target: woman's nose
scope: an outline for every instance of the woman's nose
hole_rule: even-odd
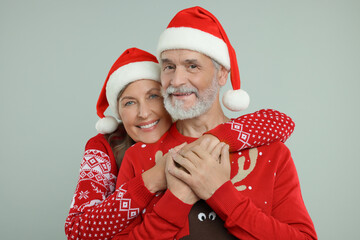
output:
[[[145,119],[149,116],[151,112],[151,108],[150,107],[146,101],[144,102],[139,104],[138,111],[138,116],[144,119]]]

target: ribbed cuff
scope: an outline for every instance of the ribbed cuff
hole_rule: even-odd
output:
[[[219,188],[217,190],[206,202],[220,217],[221,219],[225,220],[234,210],[239,204],[242,200],[242,197],[233,185],[231,181],[230,180],[225,183]]]
[[[172,194],[170,190],[167,190],[160,200],[159,201],[155,206],[154,208],[154,212],[155,212],[161,217],[172,224],[180,228],[184,227],[191,209],[193,205],[190,205],[183,202],[174,195]]]
[[[210,134],[216,137],[221,141],[219,142],[223,142],[229,145],[230,148],[229,149],[230,152],[236,151],[238,148],[239,147],[235,145],[236,141],[233,140],[232,132],[231,128],[231,124],[224,123],[219,125],[213,129],[204,133],[205,134]]]
[[[135,201],[141,208],[145,208],[153,198],[156,195],[152,193],[146,188],[141,175],[139,175],[129,181],[128,184],[128,191],[129,193],[132,197],[133,201]]]

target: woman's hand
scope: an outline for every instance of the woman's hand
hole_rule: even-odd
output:
[[[161,151],[157,151],[155,155],[155,166],[144,172],[142,175],[143,180],[145,185],[150,192],[154,193],[165,190],[167,187],[167,183],[165,175],[165,171],[166,159],[170,152],[171,151],[175,152],[179,151],[182,147],[186,145],[186,142],[175,147],[167,153],[164,156]]]

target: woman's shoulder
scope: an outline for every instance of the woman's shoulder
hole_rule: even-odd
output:
[[[107,141],[104,134],[99,133],[99,134],[96,135],[92,137],[88,140],[86,144],[88,145],[90,143],[94,143],[107,142]]]
[[[100,133],[90,138],[87,142],[85,146],[85,150],[92,149],[98,149],[102,151],[107,150],[110,148],[110,145],[106,138],[104,134],[100,134]]]

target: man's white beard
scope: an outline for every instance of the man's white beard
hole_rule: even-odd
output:
[[[207,89],[200,95],[197,89],[193,87],[182,86],[177,88],[170,86],[165,90],[162,91],[164,99],[164,105],[167,110],[174,120],[182,120],[194,118],[200,116],[205,113],[210,109],[214,102],[217,96],[217,93],[220,87],[218,83],[215,75],[211,86]],[[180,93],[194,93],[197,99],[194,105],[188,108],[184,108],[184,103],[182,100],[178,100],[174,99],[174,106],[171,102],[171,98],[170,95],[175,92]]]

